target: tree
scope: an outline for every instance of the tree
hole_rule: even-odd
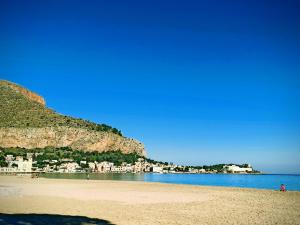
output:
[[[7,167],[8,165],[8,163],[6,161],[2,160],[0,160],[0,167]]]
[[[14,167],[18,167],[18,165],[14,163],[10,166]]]

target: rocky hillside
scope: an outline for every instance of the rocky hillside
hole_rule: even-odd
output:
[[[21,147],[30,149],[33,148],[43,148],[47,146],[56,147],[70,147],[73,149],[88,151],[111,151],[120,150],[125,153],[135,152],[141,155],[145,155],[144,146],[138,141],[128,138],[122,136],[121,132],[117,129],[104,124],[98,124],[85,120],[62,115],[50,109],[45,106],[45,100],[40,96],[16,84],[6,81],[0,81],[0,147]]]
[[[24,96],[30,100],[34,102],[40,103],[41,105],[45,106],[45,102],[44,98],[40,96],[35,93],[17,85],[11,82],[6,81],[2,80],[1,79],[0,84],[1,86],[5,86],[10,88],[11,89],[15,90],[16,92],[20,93]]]

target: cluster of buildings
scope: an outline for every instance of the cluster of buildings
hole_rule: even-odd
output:
[[[58,165],[57,160],[44,160],[45,166],[42,168],[33,167],[33,172],[51,172],[70,173],[83,172],[108,173],[145,173],[143,172],[165,173],[175,171],[176,165],[170,165],[166,166],[165,164],[155,163],[150,163],[141,158],[136,162],[132,164],[124,162],[120,165],[115,165],[114,163],[106,161],[98,162],[97,161],[93,162],[81,161],[78,163],[70,159],[62,159]]]
[[[152,163],[149,162],[143,158],[138,159],[138,161],[133,164],[123,162],[121,165],[115,165],[114,163],[105,161],[101,162],[93,162],[81,161],[78,163],[71,159],[51,160],[43,160],[42,165],[44,166],[38,166],[37,161],[33,161],[33,153],[27,153],[26,159],[21,156],[6,155],[5,160],[8,166],[4,167],[0,167],[0,172],[9,173],[20,173],[41,172],[76,173],[86,172],[105,173],[145,173],[149,172],[158,173],[216,173],[220,172],[225,173],[249,173],[253,172],[252,166],[248,165],[242,167],[235,165],[225,165],[221,171],[213,170],[198,169],[191,167],[181,166],[172,164]]]
[[[32,166],[33,162],[32,161],[32,157],[28,157],[26,161],[22,156],[18,156],[14,157],[13,155],[6,155],[5,160],[7,162],[7,166],[5,167],[0,167],[0,172],[8,172],[6,173],[15,172],[15,173],[18,172],[25,173],[32,172]]]
[[[118,166],[111,162],[104,161],[102,162],[93,162],[81,161],[78,163],[71,159],[51,160],[46,159],[42,161],[42,167],[37,165],[37,161],[33,161],[33,153],[27,153],[26,157],[21,156],[5,155],[5,161],[8,165],[4,167],[0,167],[0,172],[7,173],[19,173],[42,172],[77,173],[84,172],[113,173],[131,173],[152,172],[161,173],[167,171],[163,164],[155,163],[157,164],[149,163],[142,158],[141,158],[136,162],[134,164],[126,163],[125,162]]]

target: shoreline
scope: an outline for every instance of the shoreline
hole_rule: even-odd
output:
[[[214,188],[219,189],[217,188],[224,189],[243,190],[247,190],[254,191],[252,190],[265,191],[270,191],[279,192],[279,190],[262,188],[241,187],[236,186],[232,186],[212,185],[190,184],[178,183],[172,183],[156,181],[128,180],[124,180],[96,179],[83,179],[63,178],[52,178],[44,177],[32,178],[28,176],[10,176],[8,177],[12,177],[28,179],[33,180],[31,179],[38,180],[51,180],[55,181],[68,182],[70,183],[74,181],[77,182],[97,182],[106,183],[104,182],[111,183],[126,183],[147,184],[160,185],[181,186],[191,187],[210,188]],[[288,192],[298,192],[300,195],[300,190],[288,190]],[[0,175],[0,181],[1,179],[1,175]]]
[[[219,224],[300,224],[300,191],[281,192],[272,190],[245,188],[213,186],[206,186],[135,181],[62,179],[33,179],[26,177],[0,176],[0,214],[43,214],[73,216],[81,216],[106,220],[113,224],[135,225],[166,224],[205,224],[210,225]]]
[[[198,181],[197,177],[192,177],[192,181],[193,180],[197,182],[187,182],[189,180],[188,175],[200,175],[198,174],[183,174],[188,176],[183,178],[183,180],[180,180],[180,176],[178,180],[177,180],[167,175],[171,174],[166,174],[150,173],[152,175],[146,177],[143,175],[149,175],[149,173],[132,174],[130,173],[89,173],[90,176],[87,176],[87,173],[49,173],[44,173],[39,176],[34,176],[33,177],[34,173],[3,174],[0,173],[0,177],[23,177],[35,179],[40,178],[55,180],[55,179],[62,180],[75,180],[108,181],[122,181],[139,182],[152,183],[167,184],[195,186],[213,187],[238,188],[247,189],[264,190],[279,191],[280,187],[268,184],[264,185],[258,185],[258,186],[246,184],[247,182],[251,182],[255,183],[256,179],[245,180],[241,183],[235,183],[231,184],[227,182],[223,183],[214,182],[205,182],[205,175],[216,175],[214,174],[206,174]],[[300,192],[299,186],[292,186],[293,183],[289,185],[288,191]],[[229,175],[227,174],[215,174],[220,176],[225,175]],[[245,174],[233,174],[236,176]],[[274,174],[274,176],[280,176],[282,175]],[[164,174],[168,177],[163,178]],[[287,176],[295,176],[293,175],[284,175]],[[277,181],[273,180],[273,184]],[[261,178],[257,181],[260,182]],[[177,175],[183,175],[182,173]],[[270,176],[267,173],[266,176]]]
[[[49,180],[47,179],[56,180],[62,180],[68,182],[66,181],[74,180],[85,181],[90,182],[88,181],[107,182],[112,182],[119,183],[117,182],[124,183],[131,183],[144,184],[142,183],[151,184],[157,184],[175,186],[190,186],[194,187],[211,188],[215,188],[239,190],[247,190],[254,191],[252,190],[265,191],[269,191],[280,192],[280,190],[263,188],[242,187],[235,186],[209,185],[194,184],[176,183],[172,183],[156,181],[144,181],[124,180],[104,180],[88,179],[90,180],[84,179],[76,179],[68,178],[70,179],[64,178],[54,178],[40,177],[36,179],[42,179]],[[300,190],[287,190],[287,192],[295,192],[300,194]],[[0,176],[1,178],[1,174]]]
[[[213,174],[224,175],[285,175],[296,176],[300,176],[300,174],[294,173],[262,173],[264,172],[258,173],[194,173],[184,172],[164,173],[146,172],[140,173],[120,172],[108,172],[104,173],[98,172],[71,172],[73,173],[67,172],[37,172],[34,171],[30,172],[0,172],[0,176],[4,175],[17,174],[61,174],[105,174],[190,174],[209,175]]]

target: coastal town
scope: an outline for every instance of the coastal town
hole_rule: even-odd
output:
[[[135,163],[130,163],[122,162],[121,165],[116,165],[112,162],[106,161],[97,162],[99,161],[90,162],[83,160],[77,162],[70,158],[54,159],[43,159],[43,166],[39,166],[37,161],[33,159],[44,153],[26,153],[26,157],[20,156],[16,156],[9,154],[5,156],[5,163],[2,163],[0,170],[1,173],[84,173],[88,172],[97,173],[195,173],[251,173],[255,172],[249,164],[238,165],[230,164],[220,164],[223,166],[218,169],[207,167],[198,167],[177,165],[172,163],[150,162],[144,158],[139,158]]]

